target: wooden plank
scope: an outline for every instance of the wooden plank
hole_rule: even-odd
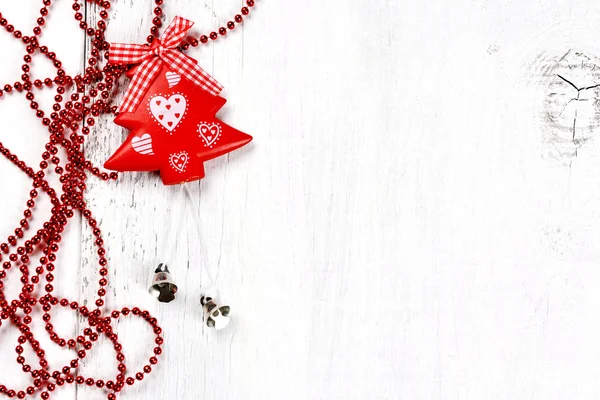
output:
[[[110,232],[105,238],[111,259],[111,276],[109,307],[135,304],[149,310],[158,317],[164,328],[167,341],[161,363],[155,368],[151,378],[142,384],[126,390],[128,398],[162,398],[172,396],[184,398],[205,392],[227,393],[227,381],[213,379],[206,360],[219,360],[219,373],[227,369],[229,355],[227,351],[233,336],[233,330],[217,336],[212,332],[204,332],[200,302],[202,281],[206,282],[207,276],[202,274],[202,267],[217,263],[221,234],[213,228],[219,229],[223,221],[211,219],[208,225],[196,226],[189,214],[199,212],[199,183],[189,184],[194,204],[180,187],[164,187],[156,174],[123,174],[118,183],[110,185],[111,196],[105,196],[106,184],[96,182],[88,184],[88,191],[106,232]],[[109,31],[110,40],[135,43],[143,42],[151,25],[151,8],[149,4],[137,4],[130,6],[128,1],[118,1],[113,5]],[[145,327],[125,320],[119,327],[119,333],[124,345],[126,358],[133,369],[138,370],[146,364],[153,342]],[[176,302],[161,306],[147,292],[153,270],[159,262],[167,262],[180,287]],[[127,132],[108,121],[104,121],[95,128],[104,134],[95,136],[89,146],[89,154],[99,164],[120,145]],[[225,191],[223,173],[214,174],[212,170],[225,163],[221,161],[208,166],[206,174],[215,175],[216,188],[212,198],[201,199],[212,202],[201,206],[200,211],[212,204],[221,209],[216,197]],[[108,351],[91,358],[84,367],[92,373],[106,370],[106,363],[113,363],[114,356]],[[92,283],[95,259],[91,242],[83,243],[84,270]],[[100,398],[100,394],[82,390],[82,398]],[[93,289],[83,288],[82,297],[91,295]],[[203,63],[211,73],[211,60]],[[87,16],[95,22],[92,8]],[[245,176],[242,163],[240,180]],[[205,376],[198,380],[199,370]],[[172,8],[166,7],[166,11],[170,14]]]
[[[48,139],[48,132],[41,124],[29,107],[29,103],[22,94],[4,95],[0,103],[0,119],[4,128],[0,138],[3,144],[33,168],[37,168],[44,145]],[[46,26],[39,40],[56,53],[68,73],[73,74],[82,70],[83,36],[72,17],[73,12],[67,2],[56,1],[52,6],[50,17],[46,19]],[[13,232],[22,216],[32,182],[2,157],[0,161],[0,182],[5,185],[1,202],[0,236],[5,238]],[[80,255],[80,229],[77,216],[65,231],[56,266],[54,287],[58,294],[76,300],[78,291],[77,267]],[[15,361],[17,355],[14,349],[17,344],[18,331],[7,322],[0,329],[1,378],[0,383],[13,387],[24,389],[31,384],[31,377],[23,372]],[[2,53],[0,60],[0,73],[2,85],[20,80],[22,60],[26,49],[3,29],[0,33],[0,46]],[[52,369],[60,369],[74,357],[74,353],[60,348],[50,341],[41,318],[41,312],[38,308],[34,313],[33,330],[45,351]],[[29,36],[39,15],[40,4],[35,7],[25,6],[21,3],[10,2],[0,5],[0,12],[19,30]],[[66,311],[56,310],[52,312],[52,321],[59,335],[69,338],[76,336],[75,316]],[[46,196],[39,195],[29,232],[35,232],[50,217],[50,202]],[[56,75],[56,69],[43,57],[37,53],[32,64],[32,78],[44,78]],[[12,268],[5,286],[7,298],[16,298],[21,287],[18,268]],[[55,89],[44,89],[36,94],[36,99],[44,110],[51,110]],[[57,388],[55,398],[76,399],[76,387],[69,386]],[[26,358],[33,366],[37,357],[28,346],[24,346]],[[50,181],[58,188],[56,175],[49,173]],[[59,154],[62,160],[66,159],[65,154]]]
[[[136,217],[137,201],[130,191],[126,200],[121,189],[126,186],[122,182],[107,184],[92,178],[88,185],[88,202],[102,228],[109,257],[108,295],[105,299],[107,309],[138,306],[154,312],[153,303],[146,291],[146,281],[149,276],[149,267],[136,260],[140,254],[133,249],[140,247],[134,237],[140,234],[134,228]],[[152,351],[153,340],[145,324],[140,324],[137,318],[130,317],[120,320],[117,329],[128,366],[127,376],[133,375],[147,363]],[[136,15],[151,13],[150,3],[137,7],[131,6],[129,2],[120,1],[111,3],[111,16],[109,20],[109,38],[122,41],[128,41],[142,30],[145,21]],[[93,129],[86,150],[89,158],[100,168],[112,149],[116,149],[122,138],[122,130],[114,125],[109,118],[99,122]],[[83,224],[82,260],[80,298],[92,301],[97,297],[98,283],[98,258],[92,237],[91,229]],[[109,341],[105,339],[102,344],[93,350],[83,364],[82,375],[114,380],[117,373],[116,353]],[[95,389],[79,388],[77,398],[88,399],[105,399],[105,394]],[[92,26],[96,25],[99,19],[97,6],[88,3],[86,10],[86,19]],[[146,226],[147,230],[143,240],[147,242],[154,233]],[[127,389],[125,391],[132,399],[136,392]],[[115,36],[123,33],[128,37],[119,38]],[[145,215],[148,222],[153,219]],[[111,195],[107,197],[106,192],[110,191]],[[131,13],[135,13],[136,17],[132,17]]]

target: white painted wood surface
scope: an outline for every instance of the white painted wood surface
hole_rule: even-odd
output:
[[[189,186],[197,207],[190,206],[182,187],[163,187],[156,175],[125,173],[117,183],[89,182],[87,198],[101,224],[110,257],[110,306],[137,305],[155,313],[165,330],[165,353],[154,373],[141,384],[124,390],[123,399],[591,399],[600,397],[600,271],[600,160],[598,88],[578,92],[558,77],[558,73],[580,88],[600,83],[600,5],[590,0],[473,1],[285,1],[261,0],[245,26],[218,43],[191,52],[226,87],[223,120],[255,136],[251,146],[207,164],[207,179]],[[85,301],[96,291],[96,259],[88,228],[71,224],[57,272],[59,293]],[[27,161],[37,163],[45,135],[21,98],[14,96],[0,101],[1,141]],[[55,48],[71,73],[82,68],[83,38],[72,20],[71,1],[57,0],[44,39]],[[143,42],[150,25],[151,1],[114,0],[108,36],[112,41]],[[168,0],[166,7],[168,20],[178,14],[196,21],[203,32],[222,24],[241,6],[241,1]],[[9,235],[22,210],[29,184],[5,160],[0,161],[1,200],[0,235]],[[218,333],[202,327],[199,297],[211,274],[222,299],[233,307],[233,326]],[[161,306],[146,293],[153,266],[166,260],[180,288],[176,302]],[[130,364],[139,370],[150,351],[146,327],[126,320],[118,328]],[[126,133],[106,119],[93,130],[87,152],[99,164],[120,145]],[[0,31],[0,76],[3,83],[18,79],[21,48]],[[1,379],[26,380],[13,361],[16,332],[0,328]],[[94,350],[80,373],[109,379],[117,366],[109,345]],[[40,5],[34,2],[2,3],[0,12],[29,28]],[[56,399],[102,399],[101,391],[70,387],[59,390]],[[67,328],[70,315],[64,314],[60,332],[74,334],[79,327]],[[68,359],[69,354],[54,350],[48,359]],[[51,70],[41,67],[36,76],[45,76]],[[198,212],[199,226],[189,214]],[[96,18],[90,5],[87,18]]]

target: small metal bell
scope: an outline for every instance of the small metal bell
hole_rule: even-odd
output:
[[[178,290],[177,286],[172,279],[166,264],[160,263],[156,269],[155,272],[151,287],[149,289],[149,293],[158,298],[159,302],[168,303],[175,299],[175,294]]]
[[[204,312],[204,317],[206,321],[206,325],[217,330],[223,329],[229,324],[230,320],[228,316],[230,312],[230,307],[225,305],[226,306],[219,306],[211,297],[203,296],[202,295],[201,302]]]

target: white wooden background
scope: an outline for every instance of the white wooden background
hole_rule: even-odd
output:
[[[600,4],[591,0],[460,0],[290,1],[261,0],[246,24],[223,40],[191,53],[226,87],[227,104],[220,116],[230,124],[253,135],[256,140],[246,148],[207,164],[207,179],[189,185],[198,208],[191,207],[182,187],[163,187],[156,175],[138,173],[124,174],[117,183],[89,182],[87,198],[103,229],[110,258],[109,308],[136,304],[156,314],[165,330],[166,346],[160,365],[142,384],[124,390],[122,399],[409,399],[598,399],[600,395],[600,124],[600,91],[596,88],[578,91],[558,78],[559,74],[580,88],[600,84]],[[71,223],[56,273],[58,293],[84,301],[92,298],[97,286],[97,263],[88,228]],[[0,101],[1,141],[28,162],[37,164],[46,135],[21,96],[10,96]],[[82,70],[84,38],[72,20],[71,0],[56,0],[42,40],[56,50],[70,73]],[[143,42],[151,23],[151,1],[113,0],[108,37],[112,41]],[[242,5],[240,0],[168,0],[165,10],[168,20],[177,14],[195,20],[203,32],[225,23]],[[5,160],[0,160],[0,237],[6,237],[20,218],[30,183]],[[203,327],[199,299],[208,275],[214,276],[220,299],[231,305],[234,318],[231,327],[218,333]],[[148,357],[151,334],[135,320],[123,320],[118,328],[130,366],[139,369]],[[120,144],[127,133],[107,119],[94,129],[86,152],[101,164]],[[156,263],[168,262],[180,289],[175,303],[161,305],[146,293]],[[2,381],[27,382],[14,361],[15,328],[0,328],[0,374]],[[2,31],[0,35],[0,82],[17,80],[23,48]],[[88,357],[80,373],[109,379],[117,373],[113,350],[105,342]],[[42,2],[1,2],[0,11],[23,30],[30,30]],[[106,393],[82,387],[59,390],[56,399],[102,399]],[[81,327],[71,314],[56,312],[61,333],[74,335]],[[50,346],[53,367],[73,356]],[[45,76],[52,70],[39,58],[34,75]],[[88,19],[94,21],[97,12],[88,6]],[[189,214],[198,211],[199,227]]]

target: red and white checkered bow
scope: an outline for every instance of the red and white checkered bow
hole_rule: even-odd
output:
[[[170,69],[188,79],[203,89],[214,95],[218,95],[224,87],[197,65],[196,61],[182,53],[177,48],[190,28],[195,24],[191,21],[177,16],[167,28],[160,39],[156,39],[151,46],[135,44],[110,43],[109,63],[116,64],[140,64],[135,72],[134,76],[125,94],[123,102],[119,108],[118,112],[133,112],[139,104],[146,91],[156,77],[165,61]]]

